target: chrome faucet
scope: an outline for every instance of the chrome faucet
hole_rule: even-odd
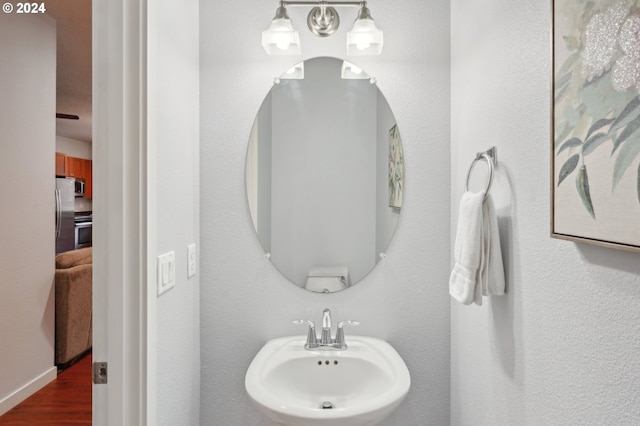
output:
[[[324,346],[330,345],[332,343],[331,330],[332,323],[331,322],[331,313],[329,309],[325,308],[323,312],[322,326],[321,341],[321,345]]]
[[[323,312],[321,337],[319,343],[316,334],[314,322],[309,320],[296,320],[292,322],[295,324],[303,324],[309,326],[306,344],[305,342],[304,348],[308,350],[323,348],[338,350],[346,350],[347,348],[344,335],[344,325],[356,326],[361,324],[357,321],[348,320],[339,322],[337,326],[336,338],[332,340],[331,333],[331,325],[332,327],[331,313],[329,309],[325,309]]]

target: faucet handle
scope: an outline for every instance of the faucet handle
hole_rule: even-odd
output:
[[[343,328],[344,325],[356,326],[360,325],[360,322],[358,321],[350,320],[346,320],[344,321],[340,321],[337,326],[339,327],[337,328]]]
[[[343,330],[344,325],[356,326],[360,324],[360,321],[346,320],[338,323],[337,327],[337,331],[336,335],[335,344],[337,348],[343,350],[347,348],[345,341],[344,334],[344,328]]]
[[[294,320],[293,323],[297,325],[308,325],[308,329],[307,340],[305,345],[305,349],[314,348],[318,346],[317,339],[314,322],[309,320],[299,319],[301,320]]]

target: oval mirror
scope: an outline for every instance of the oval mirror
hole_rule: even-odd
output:
[[[360,281],[374,268],[391,241],[399,216],[402,202],[404,165],[400,135],[392,112],[383,95],[366,74],[351,64],[335,58],[321,57],[302,62],[278,78],[260,108],[252,128],[246,162],[246,192],[252,221],[261,244],[277,269],[294,284],[315,292],[333,292],[347,288]]]

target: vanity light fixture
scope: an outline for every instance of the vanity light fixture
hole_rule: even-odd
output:
[[[353,29],[347,35],[347,55],[377,55],[381,54],[383,45],[383,32],[376,27],[369,10],[364,2],[359,11]]]
[[[328,37],[338,29],[340,22],[340,18],[334,6],[355,6],[360,8],[352,30],[347,33],[347,55],[381,55],[383,44],[383,32],[376,27],[369,10],[366,6],[366,1],[280,1],[280,5],[276,11],[276,15],[269,28],[262,33],[262,44],[266,52],[270,55],[295,55],[300,54],[300,46],[299,35],[292,25],[286,11],[286,6],[313,6],[307,17],[307,24],[310,31],[320,37]]]
[[[287,14],[285,6],[285,2],[282,1],[276,12],[276,14],[269,28],[262,32],[262,44],[266,52],[270,55],[297,55],[301,53],[299,35],[297,31],[293,28],[291,21]]]

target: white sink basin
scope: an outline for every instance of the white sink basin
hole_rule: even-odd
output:
[[[304,350],[305,336],[291,336],[269,340],[256,355],[246,372],[245,385],[249,396],[268,417],[280,424],[299,426],[333,425],[346,426],[357,426],[374,425],[380,422],[400,404],[410,388],[410,375],[405,363],[393,347],[386,342],[377,338],[349,335],[347,339],[348,349],[341,351],[324,349]]]

